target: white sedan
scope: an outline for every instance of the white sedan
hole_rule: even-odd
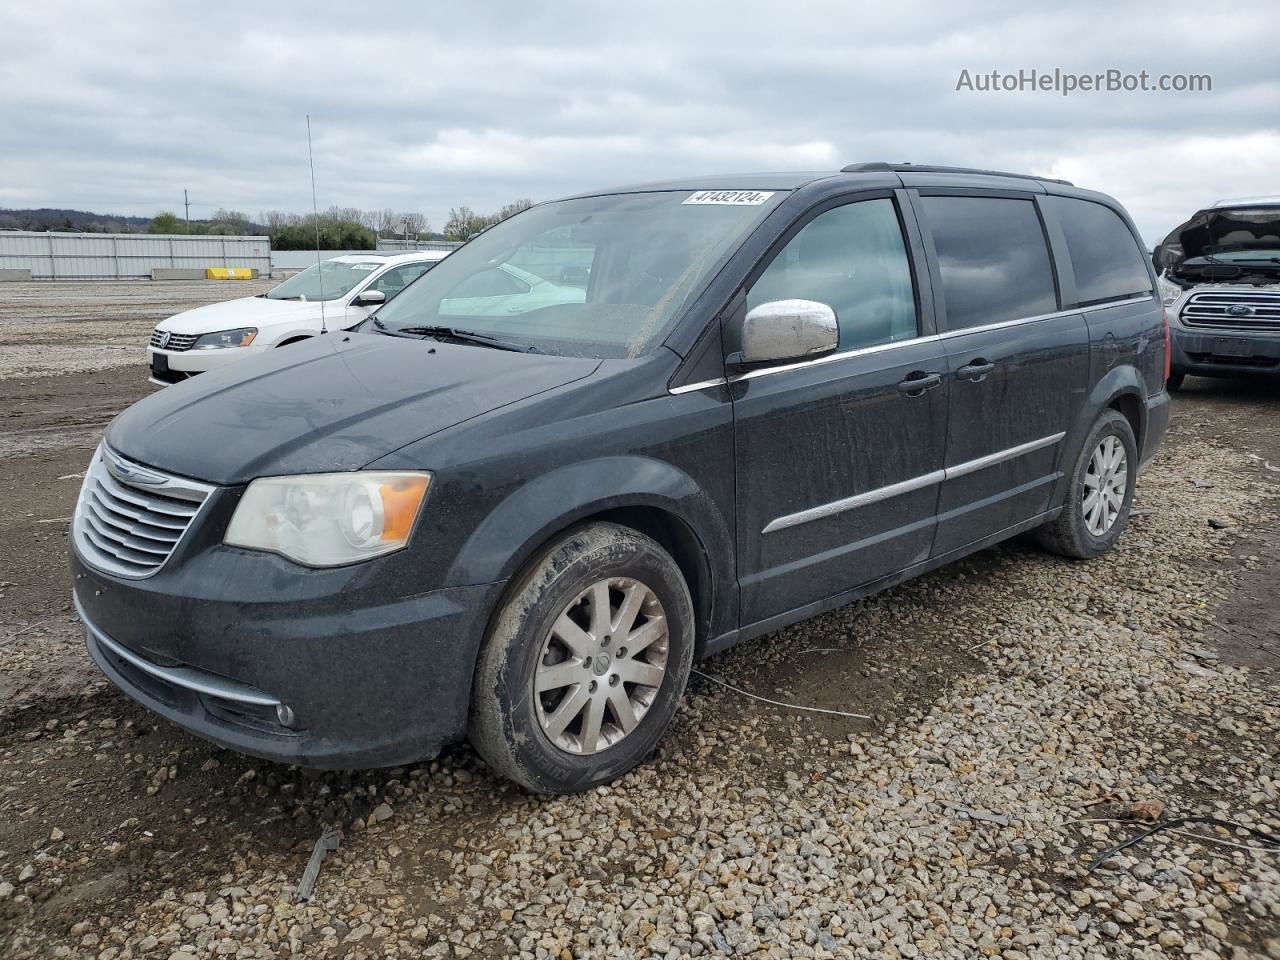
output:
[[[321,334],[322,326],[329,331],[348,329],[363,321],[373,309],[392,298],[447,255],[448,251],[425,250],[393,255],[366,253],[333,257],[292,276],[265,294],[207,305],[171,316],[156,326],[147,349],[151,383],[164,386],[223,365]]]
[[[540,276],[508,263],[503,264],[472,274],[448,292],[448,296],[440,301],[440,316],[490,316],[527,313],[545,307],[585,302],[585,288],[554,283]]]

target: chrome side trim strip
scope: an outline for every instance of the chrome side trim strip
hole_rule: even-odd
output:
[[[844,512],[921,489],[945,480],[945,470],[940,470],[839,500],[773,519],[763,530],[765,534]]]
[[[669,389],[670,393],[686,392],[711,386],[717,386],[724,382],[732,383],[837,361],[852,357],[874,354],[915,344],[947,340],[973,333],[1006,328],[1121,306],[1151,301],[1155,296],[1149,295],[1115,302],[1075,308],[990,324],[960,329],[831,354],[823,357],[745,372],[720,379]]]
[[[1155,299],[1154,292],[1152,294],[1130,298],[1113,302],[1103,303],[1087,306],[1077,308],[1077,311],[1092,311],[1133,304],[1151,301]]]
[[[668,389],[668,394],[675,395],[702,390],[707,388],[725,385],[728,381],[724,376],[716,379],[687,384]]]
[[[800,361],[777,366],[748,371],[728,377],[728,382],[733,383],[797,369],[815,366],[855,357],[875,354],[911,345],[934,342],[942,338],[938,335],[928,335],[830,354],[816,359]]]
[[[986,468],[1059,443],[1066,436],[1065,431],[1013,447],[950,467],[945,468],[944,472],[947,480],[971,474]]]
[[[1105,309],[1150,301],[1154,299],[1153,294],[1118,301],[1087,306],[1081,306],[1039,315],[977,326],[945,331],[939,335],[944,340],[974,333],[1000,329],[1038,322]]]
[[[668,389],[669,394],[674,395],[757,378],[783,372],[815,366],[855,357],[879,353],[915,344],[935,342],[942,338],[938,335],[928,335],[830,354],[815,359],[798,361],[773,367],[762,368],[711,380],[703,381]]]
[[[841,513],[904,494],[948,480],[964,476],[1038,450],[1055,445],[1065,438],[1065,431],[1009,448],[978,458],[846,498],[776,518],[768,523],[761,532],[765,534]]]
[[[136,654],[112,640],[92,623],[85,613],[78,597],[72,594],[76,611],[86,628],[91,640],[141,671],[162,681],[197,693],[215,696],[225,700],[260,706],[279,706],[281,701],[255,688],[188,667],[162,667]]]

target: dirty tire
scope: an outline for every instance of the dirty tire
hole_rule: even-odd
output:
[[[1109,409],[1102,413],[1086,437],[1071,473],[1064,508],[1056,519],[1034,531],[1039,543],[1052,552],[1074,559],[1090,559],[1111,549],[1126,527],[1134,492],[1138,459],[1135,436],[1127,419],[1117,411]],[[1115,436],[1123,446],[1127,461],[1127,481],[1121,509],[1110,527],[1100,536],[1093,535],[1086,525],[1083,506],[1086,473],[1095,450],[1109,436]]]
[[[1182,387],[1185,380],[1186,374],[1182,372],[1175,372],[1170,375],[1166,382],[1166,389],[1170,392],[1178,392]]]
[[[469,740],[493,770],[532,791],[542,793],[571,793],[612,781],[641,763],[653,751],[679,705],[691,669],[694,639],[694,613],[689,590],[674,559],[652,539],[629,528],[610,523],[595,523],[572,530],[535,557],[513,583],[496,615],[478,661],[469,724]],[[577,754],[561,749],[548,738],[538,717],[533,684],[544,642],[560,613],[587,587],[605,577],[634,578],[649,587],[662,605],[668,627],[666,673],[650,706],[633,730],[616,743],[593,754]]]

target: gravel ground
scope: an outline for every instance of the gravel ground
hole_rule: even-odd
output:
[[[85,454],[107,411],[67,427],[66,409],[140,397],[141,366],[83,375],[0,380],[0,396],[25,407],[26,452],[0,458],[0,689],[0,957],[36,957],[503,956],[574,957],[718,956],[943,958],[1154,957],[1280,958],[1280,854],[1240,830],[1195,824],[1160,833],[1090,869],[1094,858],[1141,829],[1125,817],[1136,802],[1163,804],[1167,817],[1205,815],[1280,834],[1280,600],[1275,590],[1280,524],[1280,404],[1275,391],[1196,382],[1175,400],[1175,431],[1138,486],[1138,513],[1116,552],[1087,564],[1065,562],[1018,540],[883,594],[730,651],[699,669],[762,695],[875,716],[868,721],[784,711],[695,678],[674,728],[652,761],[614,785],[569,798],[533,798],[495,779],[465,746],[417,767],[350,775],[308,773],[223,752],[151,718],[89,667],[65,599],[65,523]],[[344,831],[307,904],[293,895],[313,844],[325,826]]]
[[[164,282],[108,281],[3,283],[0,295],[0,379],[21,378],[100,370],[145,362],[145,354],[140,351],[155,324],[177,312],[235,297],[256,295],[273,287],[278,281],[264,279],[247,281],[168,281]]]

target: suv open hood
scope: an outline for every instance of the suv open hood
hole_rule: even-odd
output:
[[[1209,208],[1198,212],[1187,221],[1175,228],[1156,249],[1153,258],[1157,271],[1176,273],[1185,261],[1202,257],[1220,245],[1238,245],[1242,247],[1264,247],[1280,250],[1280,204],[1270,202],[1257,205]]]
[[[125,410],[109,426],[104,439],[113,450],[135,461],[171,473],[219,484],[239,484],[261,476],[356,470],[405,445],[482,414],[590,375],[599,365],[599,360],[549,356],[371,334],[334,334],[255,357],[165,388]]]

